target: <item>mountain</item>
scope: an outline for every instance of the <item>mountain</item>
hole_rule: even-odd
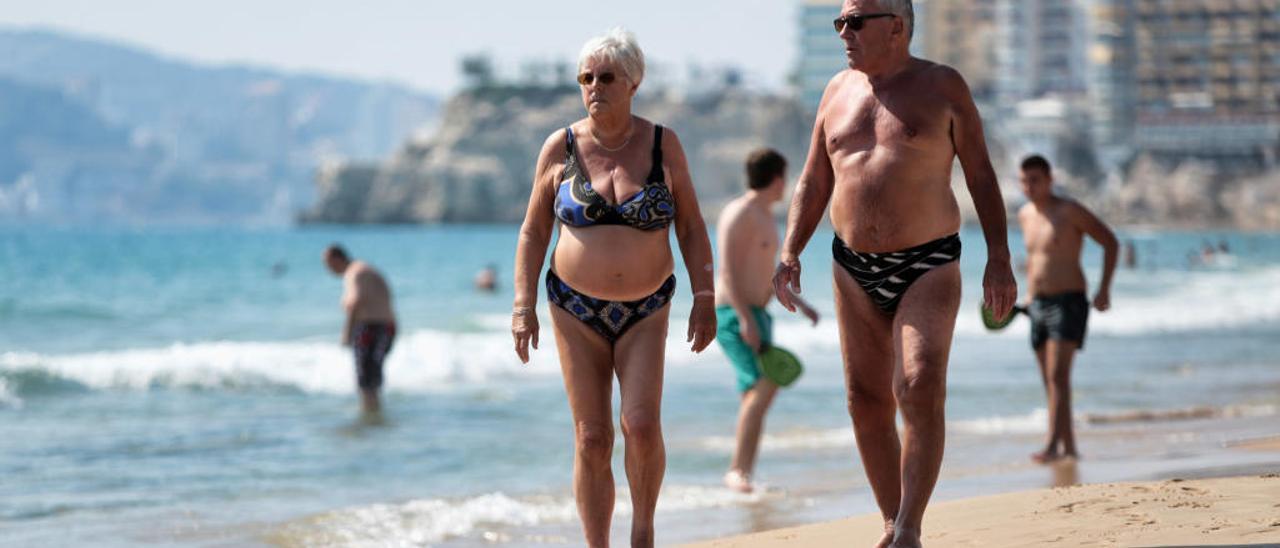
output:
[[[244,66],[209,66],[166,57],[139,48],[49,31],[0,28],[0,103],[6,115],[0,122],[0,220],[8,217],[57,222],[283,222],[312,199],[312,177],[318,166],[331,159],[382,157],[434,119],[440,104],[436,98],[399,85],[278,71]]]

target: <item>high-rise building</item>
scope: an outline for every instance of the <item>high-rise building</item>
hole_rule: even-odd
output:
[[[842,0],[804,0],[800,6],[799,23],[800,58],[798,63],[796,76],[802,102],[810,109],[816,111],[826,86],[832,76],[848,66],[843,43],[833,28],[832,20],[839,16]]]
[[[1274,166],[1280,146],[1280,0],[1220,0],[1211,2],[1182,0],[1133,0],[1134,69],[1136,80],[1134,144],[1138,151],[1160,156],[1203,156],[1218,159],[1234,159],[1224,164],[1250,169],[1260,164]]]
[[[1133,0],[1090,0],[1085,7],[1090,26],[1088,61],[1089,112],[1092,124],[1091,135],[1096,155],[1106,167],[1113,168],[1123,162],[1131,152],[1130,143],[1133,127],[1135,102]]]
[[[995,49],[996,43],[996,0],[919,0],[915,2],[916,24],[914,44],[920,46],[919,50],[924,58],[951,66],[960,72],[968,84],[975,98],[981,101],[994,98],[996,67]]]
[[[1013,110],[1020,101],[1051,96],[1063,98],[1082,97],[1087,89],[1087,72],[1088,20],[1083,9],[1084,0],[998,0],[995,7],[997,30],[996,60],[997,64],[996,93],[999,104]]]

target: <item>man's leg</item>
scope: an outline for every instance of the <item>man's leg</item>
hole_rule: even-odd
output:
[[[607,342],[589,327],[558,307],[552,306],[550,310],[566,391],[574,422],[574,444],[573,489],[587,545],[591,547],[608,546],[610,526],[615,499],[615,486],[611,466],[614,437],[611,409],[612,397],[612,350]]]
[[[896,406],[893,396],[892,320],[877,308],[866,293],[842,266],[833,262],[835,309],[838,320],[847,394],[847,403],[864,469],[886,525],[886,534],[876,546],[887,546],[891,540],[901,500],[900,447],[895,418]]]
[[[380,413],[380,404],[378,390],[377,388],[361,388],[362,412],[367,415],[375,415]]]
[[[1051,439],[1062,445],[1062,456],[1076,457],[1077,453],[1074,435],[1071,399],[1071,386],[1070,377],[1073,360],[1078,344],[1071,340],[1051,339],[1045,344],[1046,369],[1049,380],[1049,417],[1051,429]]]
[[[1055,430],[1052,418],[1050,418],[1046,432],[1046,443],[1044,449],[1031,455],[1031,459],[1038,463],[1046,463],[1058,458],[1058,447],[1059,439]],[[1035,348],[1035,353],[1048,407],[1052,408],[1050,393],[1050,381],[1047,366],[1046,343],[1042,343],[1039,347]]]
[[[631,547],[651,547],[655,545],[654,515],[665,470],[665,449],[661,426],[661,402],[663,387],[665,350],[670,305],[638,322],[615,343],[613,356],[620,392],[621,414],[621,426],[625,441],[625,467],[633,505],[631,538]]]
[[[921,525],[926,507],[938,477],[944,452],[946,376],[950,347],[961,296],[961,283],[958,262],[953,262],[935,268],[917,279],[903,297],[896,314],[893,326],[895,353],[894,393],[903,416],[901,505],[899,510],[893,547],[902,548],[920,546]]]
[[[730,467],[731,471],[737,471],[749,479],[753,473],[765,416],[777,392],[778,386],[770,380],[762,376],[755,386],[742,395],[740,406],[736,435],[737,443]],[[750,485],[746,485],[746,491],[750,491]]]

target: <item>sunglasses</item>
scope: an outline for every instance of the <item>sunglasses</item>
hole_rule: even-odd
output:
[[[859,14],[843,16],[833,20],[834,29],[839,33],[844,31],[846,26],[850,29],[855,32],[859,31],[863,29],[867,20],[871,19],[887,17],[896,17],[896,14],[888,13],[876,13],[872,14]]]
[[[578,75],[577,80],[578,83],[583,86],[590,86],[597,81],[603,85],[611,85],[618,77],[612,72],[603,72],[597,75],[590,72],[585,72]]]

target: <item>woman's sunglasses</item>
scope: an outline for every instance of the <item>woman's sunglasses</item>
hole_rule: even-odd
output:
[[[859,31],[863,29],[867,20],[876,18],[891,17],[895,17],[897,14],[887,13],[875,13],[873,14],[863,14],[842,16],[833,20],[834,27],[837,32],[843,32],[846,26],[855,32]]]
[[[576,81],[583,86],[590,86],[597,81],[603,85],[611,85],[618,77],[612,72],[604,72],[597,75],[589,72],[579,73]]]

